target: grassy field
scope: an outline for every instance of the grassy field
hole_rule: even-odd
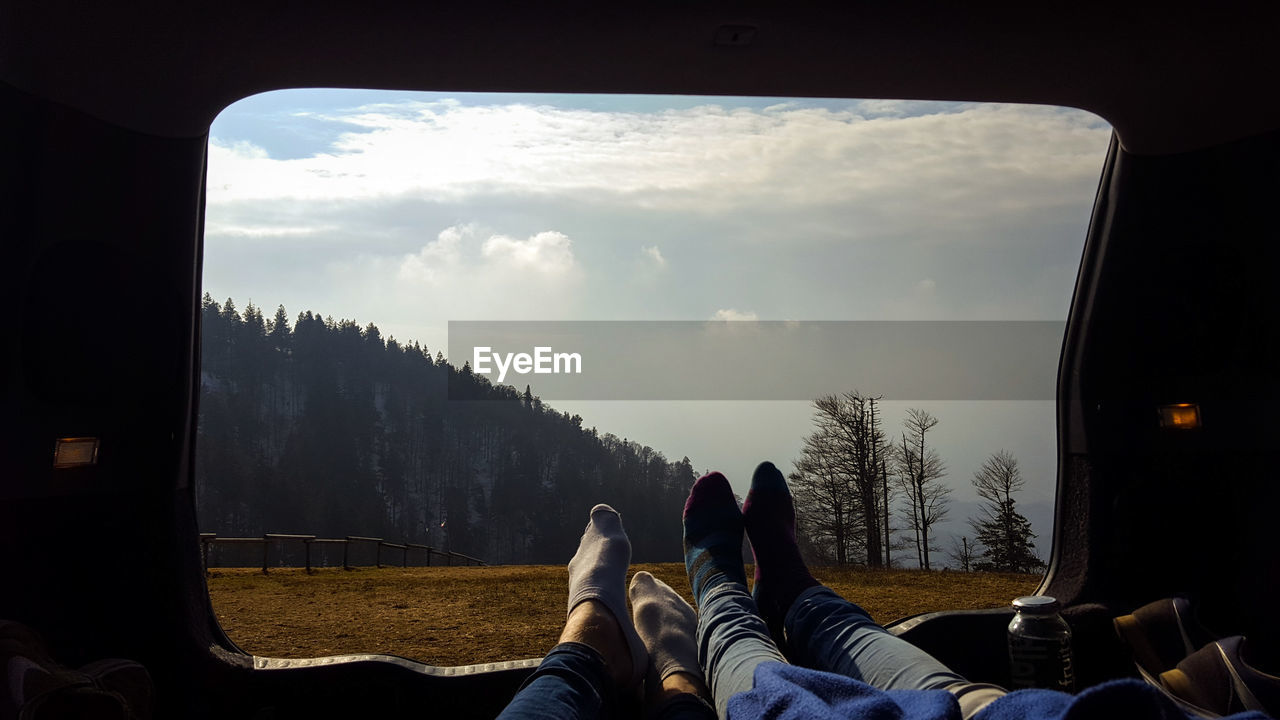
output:
[[[461,665],[541,656],[555,644],[565,616],[567,572],[563,566],[502,566],[466,567],[323,569],[308,577],[302,569],[273,569],[268,576],[255,569],[212,569],[208,584],[215,613],[229,637],[248,653],[274,657],[302,657],[371,652],[394,654],[437,665]],[[1012,598],[1032,592],[1039,582],[1039,576],[944,572],[874,571],[819,567],[814,575],[843,596],[859,604],[881,623],[921,612],[1005,606]],[[631,571],[648,570],[690,599],[683,564],[635,564]]]

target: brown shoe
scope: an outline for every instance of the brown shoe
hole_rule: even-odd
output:
[[[1265,673],[1250,665],[1244,658],[1245,639],[1240,635],[1212,642],[1184,659],[1174,668],[1159,675],[1160,684],[1172,695],[1196,707],[1218,715],[1224,715],[1251,710],[1261,711],[1273,715],[1280,710],[1280,677]]]
[[[1152,683],[1162,673],[1175,667],[1182,660],[1214,640],[1214,636],[1205,629],[1194,619],[1191,602],[1183,596],[1158,600],[1135,610],[1132,614],[1118,617],[1114,621],[1115,628],[1122,641],[1129,647],[1140,670]]]

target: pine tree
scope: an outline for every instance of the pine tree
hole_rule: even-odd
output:
[[[269,335],[273,349],[280,353],[287,355],[289,351],[289,340],[291,333],[291,328],[287,312],[282,304],[277,307],[274,318],[270,325]]]
[[[1035,554],[1033,540],[1036,536],[1029,521],[1016,510],[1016,501],[1012,495],[1022,489],[1025,483],[1021,477],[1016,458],[1002,449],[988,458],[974,476],[973,483],[978,494],[985,502],[979,518],[971,519],[970,523],[984,549],[974,567],[978,570],[1023,573],[1036,572],[1044,565]]]

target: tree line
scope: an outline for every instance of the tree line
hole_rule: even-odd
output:
[[[584,426],[582,417],[552,410],[526,387],[524,393],[449,364],[441,352],[383,337],[377,327],[305,312],[291,320],[283,305],[269,319],[250,302],[241,313],[232,299],[217,304],[207,293],[202,303],[202,365],[196,463],[197,510],[201,529],[225,535],[259,535],[265,532],[303,532],[326,536],[371,535],[422,543],[479,557],[491,563],[563,563],[572,555],[592,504],[608,501],[623,514],[637,561],[680,561],[681,507],[696,476],[688,457],[672,462],[650,447]]]
[[[806,438],[789,479],[797,510],[797,538],[803,552],[811,562],[891,567],[905,559],[926,570],[934,568],[933,554],[941,551],[933,528],[948,515],[952,487],[943,482],[947,469],[929,436],[940,421],[921,408],[908,408],[902,429],[893,434],[884,425],[878,397],[854,391],[818,397],[813,403],[815,429]],[[961,537],[948,554],[961,569],[1032,573],[1044,567],[1034,551],[1034,533],[1028,520],[1018,512],[1015,495],[1025,486],[1015,457],[1002,449],[988,458],[971,480],[983,503],[977,517],[967,519],[975,538]]]
[[[680,561],[680,510],[696,475],[688,457],[672,462],[652,448],[583,426],[583,418],[549,408],[527,386],[523,393],[448,363],[441,352],[383,337],[377,327],[305,312],[292,319],[281,305],[269,319],[250,302],[241,313],[231,298],[221,305],[206,294],[202,306],[202,366],[196,462],[196,501],[201,529],[225,535],[259,535],[264,532],[302,532],[328,536],[375,535],[466,553],[493,563],[562,563],[573,553],[590,505],[607,501],[623,512],[637,561]],[[796,500],[798,541],[811,562],[890,567],[905,561],[930,570],[940,549],[933,528],[948,515],[950,487],[943,483],[947,468],[930,440],[938,418],[919,408],[909,409],[901,430],[885,428],[878,397],[850,392],[814,400],[815,430],[807,436],[789,479]],[[1030,522],[1018,512],[1015,495],[1024,487],[1016,458],[1002,450],[988,458],[971,481],[984,506],[970,522],[974,541],[962,537],[948,554],[964,570],[1038,571]]]

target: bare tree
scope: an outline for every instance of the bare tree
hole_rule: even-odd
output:
[[[880,459],[881,489],[881,513],[883,521],[882,539],[884,551],[884,567],[893,568],[892,551],[894,549],[893,532],[891,525],[891,505],[893,497],[888,472],[888,456],[893,448],[889,447]]]
[[[972,572],[977,546],[969,542],[967,537],[962,537],[958,540],[952,537],[952,547],[948,554],[951,560],[957,564],[962,571],[967,572]]]
[[[952,489],[941,482],[945,473],[945,466],[936,450],[928,444],[927,433],[938,424],[938,419],[922,409],[910,408],[905,423],[906,430],[902,435],[902,443],[897,453],[899,487],[905,496],[904,513],[914,534],[919,568],[931,569],[930,553],[938,550],[930,536],[933,526],[946,516]]]
[[[864,404],[862,428],[862,442],[856,464],[858,470],[854,480],[863,506],[863,517],[866,530],[868,567],[880,567],[882,554],[889,544],[887,521],[885,530],[882,536],[879,518],[883,513],[881,509],[881,491],[885,459],[892,451],[884,433],[880,428],[880,418],[877,407],[878,397],[863,397]],[[845,395],[851,404],[861,396],[854,393]]]
[[[1028,573],[1039,570],[1044,565],[1034,553],[1034,533],[1028,520],[1016,511],[1016,502],[1013,495],[1025,487],[1015,458],[1011,453],[1001,450],[989,457],[975,474],[973,482],[978,495],[986,501],[979,517],[969,521],[983,547],[982,558],[975,566],[979,570]]]
[[[884,564],[881,517],[883,497],[884,461],[888,449],[880,423],[877,399],[855,391],[837,395],[822,396],[813,401],[816,431],[806,439],[802,458],[798,461],[794,481],[801,489],[797,496],[797,514],[809,517],[809,526],[819,533],[828,528],[835,542],[837,562],[853,562],[852,551],[865,551],[865,565],[878,568]]]
[[[909,522],[909,518],[901,506],[895,509],[895,503],[902,494],[902,484],[896,473],[899,472],[897,458],[901,450],[891,443],[886,449],[881,462],[881,510],[883,526],[882,539],[885,556],[885,567],[890,568],[895,567],[895,562],[900,562],[895,552],[907,552],[903,557],[909,557],[909,552],[916,547],[916,540],[902,532],[904,528],[893,524],[894,518],[900,516]]]
[[[848,478],[834,461],[832,450],[833,440],[820,429],[805,439],[801,457],[794,462],[795,469],[788,477],[795,506],[798,539],[808,555],[819,561],[846,564],[855,548],[861,513]]]

